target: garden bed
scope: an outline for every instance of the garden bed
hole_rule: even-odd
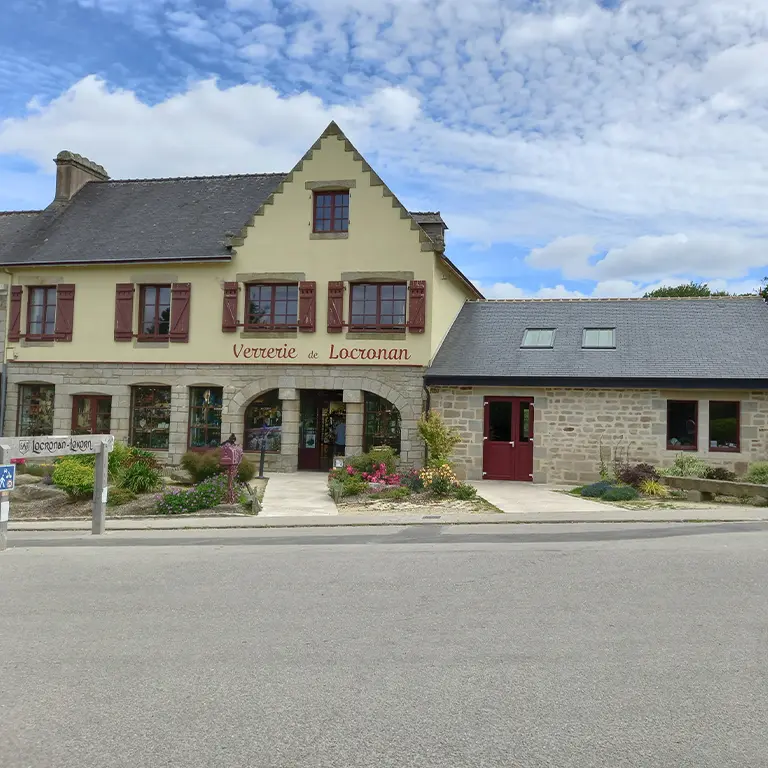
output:
[[[395,514],[412,515],[435,514],[477,514],[500,513],[499,509],[480,497],[468,500],[461,500],[453,498],[440,498],[428,493],[414,493],[404,498],[388,498],[379,494],[374,493],[342,498],[337,503],[339,515],[374,515]]]
[[[239,487],[240,504],[223,504],[227,482],[218,467],[216,453],[202,454],[195,469],[199,470],[205,479],[196,478],[187,472],[171,472],[171,477],[163,477],[160,466],[151,454],[117,444],[110,458],[110,473],[107,518],[132,518],[174,516],[235,516],[252,514],[250,502],[251,496],[243,484]],[[69,457],[46,464],[31,464],[20,467],[16,489],[11,492],[10,517],[15,520],[65,520],[88,519],[92,516],[93,462],[86,457]],[[249,483],[260,502],[267,483],[266,479],[255,479]],[[241,471],[252,476],[253,466],[245,464]]]

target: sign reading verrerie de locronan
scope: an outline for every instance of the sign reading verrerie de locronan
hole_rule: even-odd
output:
[[[14,438],[8,437],[0,437],[0,444],[10,449],[10,459],[22,458],[27,459],[56,456],[94,454],[99,454],[105,446],[108,453],[114,445],[114,435],[81,435],[79,436],[55,436],[21,437]]]

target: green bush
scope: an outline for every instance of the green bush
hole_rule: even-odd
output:
[[[329,493],[335,503],[338,503],[344,495],[343,490],[343,484],[341,480],[335,479],[329,479]]]
[[[582,487],[580,493],[581,496],[589,498],[599,498],[603,496],[607,490],[613,487],[611,482],[606,480],[601,480],[601,481]]]
[[[192,477],[194,482],[198,483],[225,472],[225,468],[220,465],[221,448],[211,450],[199,451],[188,451],[182,457],[180,464]],[[255,466],[250,460],[243,458],[238,468],[237,481],[243,483],[248,482],[254,477],[256,470]]]
[[[225,475],[217,475],[201,482],[189,490],[176,490],[163,494],[157,498],[156,510],[158,514],[167,515],[190,514],[203,509],[209,509],[226,502],[228,484]],[[246,503],[247,495],[241,487],[238,491],[238,503]]]
[[[460,500],[469,500],[474,499],[477,495],[477,491],[475,487],[469,484],[461,483],[460,485],[454,486],[453,495]]]
[[[657,480],[651,479],[647,479],[640,483],[639,489],[642,494],[646,496],[658,498],[665,498],[669,496],[669,490],[667,487]]]
[[[48,476],[51,476],[55,468],[55,463],[48,463],[42,464],[25,462],[25,473],[38,477],[44,478]],[[18,473],[18,466],[17,471]]]
[[[80,461],[81,457],[67,457],[57,461],[52,478],[55,485],[65,492],[72,500],[79,500],[92,497],[94,488],[94,468]]]
[[[440,413],[435,410],[431,410],[421,416],[417,426],[419,434],[427,446],[428,466],[433,467],[438,467],[449,462],[455,447],[461,440],[460,434],[457,430],[446,425]]]
[[[399,458],[393,448],[388,446],[384,446],[356,456],[347,457],[345,460],[345,466],[351,466],[357,473],[371,473],[378,469],[382,463],[386,466],[387,474],[393,474],[396,470]]]
[[[368,488],[368,483],[358,475],[349,475],[341,481],[342,489],[342,496],[346,497],[351,496],[355,496],[364,493]]]
[[[161,483],[161,476],[159,471],[150,466],[142,460],[138,460],[121,471],[118,483],[119,487],[135,494],[148,493],[157,490]]]
[[[705,479],[729,481],[735,481],[737,477],[736,473],[723,467],[708,467],[705,475]]]
[[[607,489],[602,496],[603,501],[627,501],[637,499],[639,495],[637,490],[630,486],[618,486]]]
[[[746,476],[746,480],[751,483],[764,485],[768,485],[768,462],[756,462],[751,464]]]
[[[126,488],[116,487],[109,489],[108,496],[107,506],[112,507],[116,507],[121,506],[137,498],[136,494]]]
[[[433,477],[429,486],[429,490],[434,496],[443,497],[452,495],[458,486],[454,483],[450,477],[444,474],[437,473]]]
[[[407,487],[412,493],[418,493],[424,490],[424,482],[417,470],[412,470],[401,476],[401,487]]]
[[[660,475],[671,476],[704,478],[708,470],[710,469],[706,462],[694,455],[681,453],[676,456],[673,466],[660,468],[656,470]]]

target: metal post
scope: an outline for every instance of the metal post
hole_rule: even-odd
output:
[[[4,551],[7,547],[7,540],[10,500],[10,493],[4,492],[0,494],[0,551]],[[0,464],[10,464],[11,452],[9,447],[4,446],[0,446]]]
[[[108,448],[106,441],[102,441],[100,451],[96,455],[94,474],[94,490],[92,504],[92,534],[98,535],[105,533],[105,519],[106,505],[108,494],[108,459],[109,455]]]
[[[0,383],[0,435],[4,435],[7,394],[7,362],[2,362],[2,379]]]
[[[264,479],[264,470],[266,447],[266,439],[262,437],[261,442],[259,464],[259,472],[258,479]]]

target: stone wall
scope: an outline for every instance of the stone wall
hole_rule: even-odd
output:
[[[660,466],[671,464],[678,452],[666,448],[666,418],[667,400],[699,400],[697,456],[714,465],[727,467],[741,474],[750,462],[768,459],[768,392],[726,391],[698,391],[542,388],[534,389],[496,387],[431,387],[431,407],[440,411],[448,424],[458,429],[463,439],[455,454],[458,474],[464,479],[482,479],[484,396],[534,397],[534,482],[581,483],[596,480],[599,476],[601,450],[604,461],[610,463],[616,453],[632,462],[644,461]],[[741,401],[741,448],[739,453],[709,452],[709,400]]]
[[[401,416],[401,458],[404,466],[421,466],[424,450],[415,426],[423,408],[423,369],[415,367],[285,366],[205,365],[183,364],[106,364],[99,366],[82,363],[22,363],[10,361],[8,365],[8,388],[5,435],[16,435],[20,383],[51,384],[55,385],[54,430],[55,434],[69,434],[71,428],[73,395],[98,394],[112,396],[111,431],[118,440],[129,441],[130,434],[131,386],[163,385],[172,387],[170,437],[169,451],[158,453],[160,459],[176,465],[187,448],[189,405],[189,388],[193,386],[223,386],[222,437],[234,433],[242,443],[245,411],[250,402],[267,391],[278,389],[282,405],[282,453],[266,455],[266,465],[269,470],[290,471],[297,469],[299,430],[299,398],[301,389],[341,390],[347,407],[347,454],[360,453],[363,442],[363,392],[368,391],[387,399],[399,409]]]

